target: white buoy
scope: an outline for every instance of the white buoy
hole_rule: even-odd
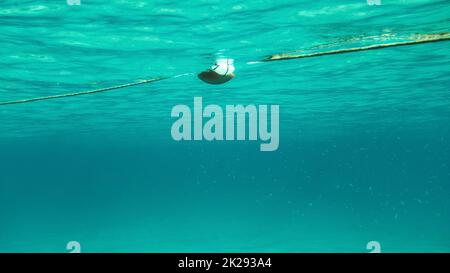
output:
[[[234,59],[218,59],[213,66],[212,65],[209,69],[198,74],[198,77],[203,81],[210,84],[222,84],[230,80],[235,77],[234,73],[235,69],[234,64]]]

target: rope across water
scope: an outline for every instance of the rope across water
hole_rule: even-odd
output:
[[[271,55],[264,59],[257,62],[267,62],[294,59],[317,57],[321,56],[339,54],[362,51],[372,50],[385,48],[420,44],[446,41],[450,40],[450,33],[438,33],[436,34],[427,34],[417,35],[418,39],[411,41],[399,42],[383,44],[372,45],[360,47],[340,49],[306,54],[299,54],[283,53]],[[70,93],[26,99],[11,101],[0,102],[0,106],[7,105],[27,103],[39,101],[56,99],[104,92],[131,87],[133,86],[147,84],[167,79],[188,75],[192,75],[192,72],[170,77],[158,77],[125,84],[99,89]]]
[[[26,103],[45,100],[57,99],[61,98],[91,94],[103,92],[130,87],[138,85],[141,85],[150,83],[170,78],[168,77],[156,77],[158,78],[154,78],[145,80],[141,80],[136,82],[115,86],[105,88],[86,91],[77,92],[73,93],[69,93],[57,95],[48,96],[25,99],[13,101],[0,102],[0,105],[6,105],[15,104]]]
[[[438,34],[431,34],[423,35],[422,34],[423,38],[411,41],[399,42],[366,46],[361,47],[349,48],[328,51],[320,52],[305,54],[295,54],[285,53],[275,54],[270,56],[260,61],[264,62],[285,60],[315,57],[329,55],[347,53],[354,52],[371,50],[380,49],[391,47],[396,47],[400,46],[413,45],[427,43],[438,42],[450,40],[450,33],[440,33]]]

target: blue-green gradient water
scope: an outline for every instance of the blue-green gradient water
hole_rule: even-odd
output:
[[[382,252],[450,252],[450,41],[279,62],[248,64],[271,54],[301,50],[306,53],[367,45],[411,40],[412,35],[450,31],[450,5],[448,1],[418,0],[381,0],[381,5],[369,5],[366,0],[322,1],[276,1],[262,0],[240,1],[110,1],[81,0],[81,5],[68,5],[65,0],[43,1],[6,1],[0,2],[0,102],[101,88],[148,78],[201,72],[220,57],[236,59],[236,78],[223,85],[206,85],[193,74],[106,93],[24,104],[0,106],[0,252],[65,252],[68,241],[79,241],[83,252],[366,252],[366,244],[373,240],[380,242]],[[175,119],[170,116],[172,107],[179,104],[193,105],[194,96],[202,97],[204,104],[280,105],[280,145],[276,152],[260,152],[260,141],[173,141],[170,131]]]

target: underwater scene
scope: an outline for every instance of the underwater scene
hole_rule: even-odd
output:
[[[164,0],[53,0],[47,1],[3,0],[0,6],[0,252],[34,252],[148,252],[152,253],[209,252],[268,253],[333,252],[450,252],[450,2],[445,0],[279,0],[204,0],[186,1]]]

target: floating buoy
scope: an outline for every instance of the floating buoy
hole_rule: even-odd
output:
[[[207,70],[202,72],[197,75],[203,81],[209,84],[222,84],[234,78],[235,76],[233,72],[235,71],[234,63],[234,59],[218,59],[213,66]]]

